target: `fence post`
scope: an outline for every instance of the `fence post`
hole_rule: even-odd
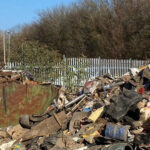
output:
[[[129,61],[130,59],[130,68],[132,68],[132,59],[130,57]]]
[[[66,67],[67,63],[65,55],[63,55],[63,60],[65,64],[64,74],[65,78],[67,74],[66,73],[67,67],[66,69],[67,65]],[[64,78],[63,80],[62,83],[63,81],[63,86],[66,87],[66,85],[64,85]]]

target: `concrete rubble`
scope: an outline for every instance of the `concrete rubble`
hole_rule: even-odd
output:
[[[82,90],[75,94],[73,93],[69,93],[64,87],[60,87],[58,97],[52,101],[51,105],[47,109],[46,113],[39,115],[29,115],[25,114],[18,119],[19,124],[15,126],[0,129],[0,149],[26,150],[149,150],[150,148],[150,65],[138,68],[131,68],[128,73],[119,78],[112,78],[110,74],[99,77],[97,77],[93,80],[86,83]],[[9,81],[6,74],[4,75],[0,75],[0,82]],[[10,79],[20,79],[17,75],[12,75]]]

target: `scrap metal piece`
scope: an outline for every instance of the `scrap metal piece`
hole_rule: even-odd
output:
[[[105,136],[113,139],[117,139],[125,141],[129,140],[127,139],[128,137],[128,132],[130,127],[128,126],[118,125],[111,123],[107,123],[106,129],[105,132]]]
[[[86,95],[79,103],[78,101],[78,105],[77,103],[72,109],[71,112],[68,113],[67,116],[70,116],[71,113],[75,111],[86,98]]]
[[[73,104],[77,102],[85,96],[85,94],[83,94],[81,95],[68,103],[65,105],[66,108]]]

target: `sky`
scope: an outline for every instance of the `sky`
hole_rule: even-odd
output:
[[[37,13],[48,8],[53,8],[58,7],[62,5],[68,6],[69,5],[74,2],[77,2],[77,0],[0,0],[0,30],[5,30],[5,31],[10,29],[18,25],[28,24],[37,19]]]

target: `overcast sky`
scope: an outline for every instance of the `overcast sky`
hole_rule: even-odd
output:
[[[61,5],[66,5],[66,6],[74,2],[79,1],[77,0],[0,0],[0,30],[7,30],[13,27],[18,25],[22,25],[25,23],[29,23],[33,21],[37,18],[37,14],[38,12],[48,8],[52,8],[57,7]]]

